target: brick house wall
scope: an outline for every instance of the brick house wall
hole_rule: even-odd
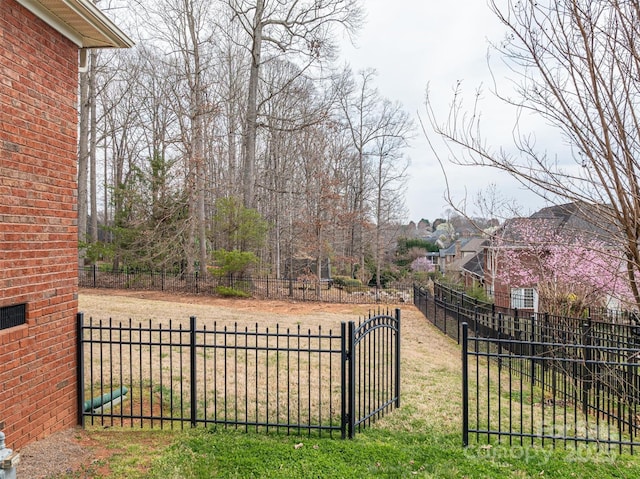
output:
[[[510,284],[501,280],[498,273],[504,269],[505,260],[504,256],[505,254],[503,249],[495,249],[489,246],[485,249],[484,262],[484,280],[485,290],[490,289],[493,297],[495,306],[503,308],[517,308],[525,312],[533,312],[535,307],[514,306],[514,298],[516,304],[521,303],[523,293],[515,290],[528,289],[537,290],[538,285],[530,282]],[[517,256],[519,263],[523,265],[530,271],[535,271],[538,267],[538,262],[534,255],[529,250],[517,248],[518,249],[511,249],[508,254],[512,258]]]
[[[510,289],[509,285],[494,277],[496,271],[494,268],[499,268],[498,260],[495,259],[494,254],[495,252],[489,248],[485,257],[485,262],[484,267],[485,271],[484,278],[485,289],[493,296],[495,305],[502,308],[510,308],[511,304],[510,299]]]
[[[77,398],[75,315],[77,311],[77,231],[76,182],[77,148],[76,138],[77,110],[78,47],[12,0],[0,0],[0,307],[26,302],[26,324],[0,330],[0,418],[6,422],[5,432],[12,448],[16,448],[77,423]]]

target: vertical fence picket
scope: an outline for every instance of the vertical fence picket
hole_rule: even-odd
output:
[[[197,365],[196,342],[196,316],[190,316],[190,327],[189,334],[190,340],[189,344],[190,362],[190,418],[191,426],[195,427],[197,423]]]
[[[463,346],[463,388],[468,408],[475,408],[475,423],[462,430],[465,444],[473,431],[477,441],[495,439],[499,443],[519,439],[520,444],[563,446],[571,445],[575,448],[592,447],[598,451],[634,452],[640,444],[637,433],[638,411],[640,403],[637,354],[639,348],[634,336],[636,325],[630,317],[623,324],[610,321],[594,320],[590,315],[584,318],[569,318],[535,313],[528,317],[521,311],[483,307],[487,313],[478,315],[475,307],[473,314],[448,300],[459,293],[436,283],[433,295],[422,288],[414,289],[414,300],[430,321],[455,339],[452,331],[447,330],[446,321],[440,321],[441,316],[459,315],[463,322],[474,321],[474,337],[466,339],[467,345]],[[473,399],[469,390],[469,356],[474,356],[475,382]],[[626,320],[624,315],[617,315],[618,321]],[[468,341],[474,341],[474,348],[469,348]],[[463,415],[468,415],[470,410],[463,410]],[[503,399],[509,397],[508,406]]]
[[[312,395],[311,380],[312,375],[311,368],[311,341],[312,343],[311,335],[311,331],[309,328],[308,332],[307,347],[307,387],[306,396],[308,400],[307,407],[307,415],[306,424],[309,425],[311,424],[311,399]],[[311,430],[310,428],[307,428],[308,433],[310,434]]]
[[[84,332],[83,328],[84,324],[84,314],[80,312],[76,314],[76,333],[78,340],[76,364],[76,372],[78,385],[77,386],[77,391],[78,425],[85,427],[84,402]]]
[[[398,307],[395,312],[396,318],[397,329],[395,333],[395,379],[394,377],[395,385],[395,407],[398,408],[400,407],[401,374],[401,311]]]
[[[347,391],[347,399],[348,437],[353,439],[355,432],[355,403],[356,405],[355,396],[355,371],[354,336],[355,324],[353,321],[349,321],[348,326],[347,339],[348,349],[349,367]]]
[[[469,397],[468,390],[469,392],[468,382],[468,325],[465,321],[462,325],[462,443],[464,447],[469,446],[469,440],[468,436],[469,430]]]

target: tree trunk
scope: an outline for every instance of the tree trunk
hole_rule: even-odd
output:
[[[264,6],[264,0],[257,0],[256,5],[256,10],[253,23],[253,32],[251,54],[251,63],[248,90],[248,98],[245,122],[244,149],[243,190],[243,203],[246,208],[254,208],[254,193],[256,158],[257,116],[257,97],[259,78],[259,72],[261,63],[262,31],[263,26],[262,21]]]
[[[96,163],[97,125],[96,96],[96,65],[97,55],[96,51],[92,49],[90,53],[89,88],[90,116],[90,146],[89,150],[90,160],[90,201],[91,221],[89,231],[89,239],[92,244],[98,242],[98,221],[97,198],[97,180]]]
[[[87,71],[80,73],[80,109],[79,132],[78,163],[78,241],[86,241],[87,223],[87,199],[89,148],[89,118],[90,114],[88,101],[89,97],[89,75]],[[85,250],[79,247],[79,264],[82,265],[84,261]]]

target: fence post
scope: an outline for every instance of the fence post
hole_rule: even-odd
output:
[[[462,325],[462,438],[463,446],[465,447],[469,445],[468,434],[469,430],[468,423],[469,418],[468,395],[468,359],[467,355],[468,341],[468,323],[464,322]]]
[[[428,319],[429,319],[429,300],[433,300],[434,308],[434,313],[435,311],[435,298],[433,298],[429,297],[429,292],[425,289],[424,291],[420,290],[419,289],[421,297],[422,298],[424,298],[424,317]]]
[[[349,356],[347,340],[347,326],[344,320],[341,324],[341,438],[345,439],[347,435],[348,416],[347,397],[347,371]]]
[[[582,324],[582,338],[583,348],[584,366],[582,370],[582,393],[583,413],[587,415],[589,404],[589,392],[591,388],[591,382],[592,378],[591,371],[592,364],[591,363],[592,358],[591,349],[591,318],[589,317]]]
[[[401,310],[398,308],[396,308],[395,313],[397,325],[396,338],[396,352],[395,363],[396,367],[395,376],[396,376],[395,383],[395,395],[396,399],[395,403],[395,407],[398,408],[400,407],[400,376],[400,363],[401,355],[400,351],[401,345]]]
[[[190,397],[190,421],[192,427],[196,427],[197,411],[196,370],[196,361],[197,357],[196,352],[196,317],[191,315],[190,320]]]
[[[494,303],[492,304],[491,305],[491,324],[493,324],[494,319],[496,316],[496,304]],[[485,326],[489,327],[489,318],[486,318],[486,322]]]
[[[355,431],[355,366],[354,335],[355,325],[354,321],[349,321],[348,326],[348,358],[349,364],[348,387],[348,409],[347,413],[348,423],[348,436],[350,439],[354,437]]]
[[[460,319],[461,315],[462,303],[463,299],[461,294],[460,297],[457,302],[456,307],[456,339],[458,346],[460,343],[460,338],[459,334],[460,330]]]
[[[514,314],[512,329],[511,339],[521,339],[520,330],[520,322],[519,318],[518,309],[515,309]],[[521,342],[518,346],[519,350],[519,354],[522,354],[521,346]],[[510,349],[513,347],[511,345]]]
[[[453,309],[448,307],[447,308],[447,303],[445,303],[444,316],[443,331],[446,336],[447,334],[447,328],[448,312],[453,311]],[[449,300],[453,301],[453,299],[450,295]]]
[[[631,350],[627,353],[627,357],[625,359],[628,363],[628,380],[629,388],[631,391],[631,400],[633,404],[637,404],[640,399],[639,395],[638,368],[637,352],[639,345],[640,329],[636,323],[630,326],[629,333],[629,346]],[[594,372],[593,376],[597,378],[597,372]],[[630,415],[632,413],[630,407]]]
[[[478,326],[479,318],[478,307],[477,302],[475,306],[474,305],[473,316],[473,331],[475,331],[475,335],[477,336]]]
[[[76,343],[77,353],[77,403],[78,411],[77,413],[78,425],[84,428],[85,425],[84,420],[84,364],[83,331],[83,323],[84,315],[82,312],[78,312],[76,316],[76,325],[77,339]]]
[[[96,288],[97,288],[97,265],[93,263],[92,267],[93,283],[93,287]]]
[[[490,329],[494,329],[495,323],[496,313],[496,309],[495,304],[492,304],[492,309],[491,313],[490,324],[485,325]]]
[[[531,358],[531,384],[536,385],[536,361],[537,349],[535,343],[537,340],[535,332],[536,332],[536,326],[538,317],[536,313],[531,315],[531,327],[529,333],[529,355]]]
[[[540,328],[540,347],[541,353],[535,355],[542,357],[539,361],[540,371],[540,379],[544,386],[545,377],[545,373],[548,368],[548,362],[547,358],[550,352],[554,353],[552,349],[555,346],[549,346],[549,343],[553,343],[554,339],[550,334],[551,329],[550,320],[550,314],[546,311],[543,316],[543,323]]]

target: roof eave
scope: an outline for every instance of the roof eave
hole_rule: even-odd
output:
[[[109,19],[94,5],[87,0],[15,0],[21,5],[81,48],[128,48],[133,46],[134,42]],[[83,32],[71,25],[79,21],[85,27]],[[56,6],[57,14],[53,11]]]

